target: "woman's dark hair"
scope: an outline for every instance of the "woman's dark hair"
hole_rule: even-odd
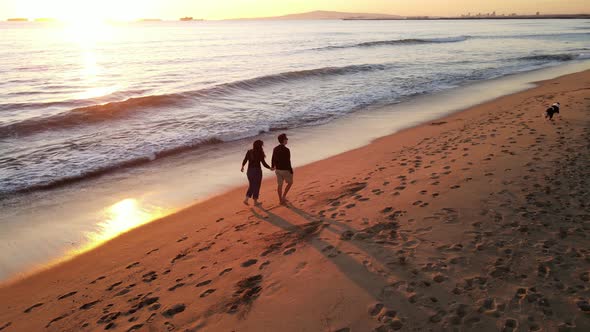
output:
[[[263,148],[263,141],[261,140],[255,140],[253,144],[253,150],[252,148],[253,154],[253,156],[258,159],[262,160],[265,158],[265,154]]]

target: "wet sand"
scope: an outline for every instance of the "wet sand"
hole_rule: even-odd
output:
[[[376,140],[371,144],[295,170],[295,181],[287,208],[277,204],[274,176],[265,171],[260,208],[241,205],[245,188],[239,188],[122,235],[100,247],[58,266],[0,287],[0,331],[81,331],[104,330],[131,331],[351,331],[434,330],[582,331],[590,329],[590,241],[585,233],[590,227],[589,187],[590,157],[590,70],[539,83],[538,87],[486,103],[441,119]],[[540,115],[554,100],[562,103],[562,117],[549,124]]]

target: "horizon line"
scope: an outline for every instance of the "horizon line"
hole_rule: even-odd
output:
[[[399,17],[399,20],[415,18],[460,18],[471,17],[475,18],[479,17],[490,18],[497,17],[542,16],[571,16],[590,15],[590,13],[579,12],[579,13],[542,13],[537,12],[533,13],[503,13],[497,14],[494,10],[493,12],[472,14],[472,12],[466,12],[469,14],[441,15],[405,15],[386,13],[370,13],[348,12],[321,10],[314,10],[312,11],[284,14],[272,16],[241,17],[231,18],[214,18],[196,17],[188,15],[175,18],[165,17],[166,18],[152,17],[146,17],[130,19],[123,19],[109,18],[99,19],[104,22],[129,23],[147,21],[179,21],[183,18],[189,18],[193,21],[216,21],[239,20],[266,20],[275,18],[280,19],[289,16],[302,15],[321,12],[357,15],[378,15]],[[31,22],[35,23],[41,21],[66,23],[70,20],[56,17],[22,17],[16,16],[14,17],[5,17],[0,20],[3,22]],[[318,20],[339,20],[343,18],[315,19]],[[299,20],[305,20],[304,18]]]

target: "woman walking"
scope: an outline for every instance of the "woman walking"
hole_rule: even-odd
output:
[[[266,168],[272,170],[270,166],[265,161],[265,154],[263,148],[263,141],[257,139],[253,144],[253,149],[247,151],[247,152],[242,163],[241,172],[244,172],[244,167],[246,163],[248,163],[247,176],[248,177],[249,185],[244,202],[245,205],[249,205],[248,198],[253,198],[255,205],[260,205],[258,201],[262,178],[262,172],[261,163]]]

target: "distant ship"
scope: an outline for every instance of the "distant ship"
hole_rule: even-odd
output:
[[[8,18],[7,21],[10,22],[28,22],[28,19],[26,18]]]
[[[179,19],[181,20],[179,21],[203,21],[203,19],[195,19],[192,17],[183,17]]]

